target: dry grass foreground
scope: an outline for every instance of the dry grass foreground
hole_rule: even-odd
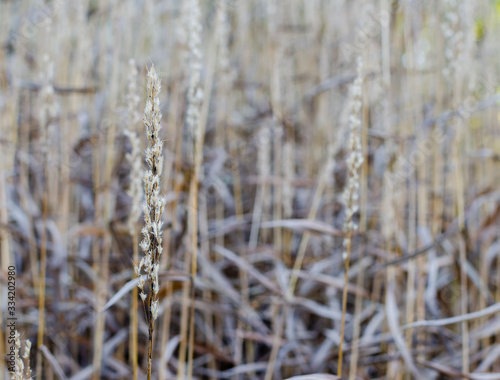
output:
[[[2,0],[0,8],[0,379],[264,379],[331,380],[337,376],[347,379],[500,379],[500,97],[498,93],[500,1],[311,0]]]

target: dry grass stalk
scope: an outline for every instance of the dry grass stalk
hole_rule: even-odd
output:
[[[343,254],[344,266],[344,285],[342,303],[342,315],[340,331],[340,336],[339,353],[337,375],[342,377],[343,351],[343,347],[347,300],[348,273],[349,269],[353,233],[357,230],[358,226],[353,219],[354,214],[359,210],[359,170],[363,162],[363,156],[359,131],[361,123],[359,114],[361,110],[362,102],[363,67],[361,58],[358,58],[357,65],[357,77],[352,87],[352,105],[349,123],[350,135],[348,145],[349,156],[347,160],[348,172],[348,181],[343,196],[345,207],[345,214],[344,231],[346,234],[343,244],[345,250]]]
[[[161,127],[160,121],[162,116],[160,111],[159,96],[161,88],[161,83],[152,65],[147,74],[147,101],[144,113],[144,123],[148,140],[150,145],[145,151],[146,161],[149,167],[144,176],[144,187],[145,201],[143,208],[145,225],[142,231],[144,238],[140,245],[144,253],[139,263],[135,263],[134,269],[136,276],[140,276],[138,286],[141,291],[140,296],[143,302],[146,320],[148,327],[148,361],[147,378],[151,380],[152,366],[154,324],[159,312],[159,285],[158,274],[161,254],[163,250],[162,241],[162,222],[161,217],[165,204],[165,199],[160,196],[160,177],[162,173],[163,163],[162,141],[159,134]],[[149,282],[149,289],[145,288],[145,283],[143,275],[143,270]]]
[[[40,349],[43,344],[45,332],[45,300],[46,282],[47,260],[47,227],[49,184],[49,153],[50,149],[49,144],[49,130],[50,120],[54,115],[54,102],[53,100],[54,90],[50,82],[53,77],[53,64],[47,55],[44,59],[46,66],[42,78],[44,85],[41,91],[41,101],[42,105],[39,116],[39,120],[43,138],[41,145],[43,152],[42,160],[43,164],[43,190],[41,206],[42,214],[42,233],[40,253],[40,266],[38,288],[39,306],[36,367],[36,373],[38,378],[42,377],[43,358]]]
[[[191,230],[191,243],[193,248],[193,255],[191,265],[191,279],[196,278],[197,274],[198,228],[197,223],[203,223],[198,216],[198,208],[203,209],[203,205],[198,206],[206,200],[206,195],[202,194],[205,199],[199,201],[200,196],[199,191],[200,184],[203,180],[203,173],[202,169],[203,159],[203,148],[205,144],[205,134],[209,112],[211,96],[216,68],[217,48],[216,50],[218,29],[222,26],[217,22],[214,30],[209,49],[207,68],[205,79],[203,86],[203,90],[197,90],[201,104],[195,139],[194,164],[193,174],[190,185],[190,197],[192,197],[189,204],[197,209],[192,209],[193,223],[193,227]],[[189,336],[188,359],[188,378],[193,378],[193,366],[195,342],[194,343],[195,331],[195,290],[194,286],[191,291],[190,325]],[[199,63],[202,59],[201,46],[201,24],[198,30],[192,28],[192,35],[190,36],[192,47],[192,59]],[[199,217],[203,218],[203,212],[201,212]],[[197,102],[193,102],[193,107]]]
[[[42,354],[40,348],[43,344],[45,325],[45,295],[46,279],[47,257],[47,231],[46,227],[47,215],[47,195],[45,194],[42,201],[43,226],[41,247],[40,268],[40,278],[38,290],[39,302],[39,317],[38,324],[37,347],[37,353],[36,366],[37,377],[42,377],[42,362],[43,364]]]
[[[167,270],[172,264],[172,256],[170,250],[172,235],[178,221],[175,217],[177,210],[177,204],[176,200],[180,198],[180,192],[178,185],[182,182],[172,177],[176,172],[176,161],[174,158],[165,169],[164,189],[173,189],[174,197],[174,201],[167,205],[167,214],[172,216],[171,222],[173,227],[164,231],[164,254],[161,261],[160,270]],[[160,357],[164,358],[167,353],[168,343],[170,339],[170,328],[172,313],[172,294],[174,289],[172,281],[168,281],[167,284],[166,296],[163,302],[164,306],[164,310],[161,329],[160,350]],[[175,150],[175,144],[182,132],[178,126],[178,104],[180,95],[176,87],[172,91],[170,110],[169,114],[167,135],[173,137],[170,142],[171,146],[165,148],[170,151]],[[158,372],[158,376],[159,380],[166,380],[167,362],[163,361],[160,365]],[[182,150],[178,150],[180,154]]]
[[[139,230],[137,226],[138,220],[141,214],[141,205],[143,197],[143,193],[141,179],[143,178],[142,161],[140,157],[141,151],[140,144],[140,140],[136,132],[140,119],[137,109],[139,102],[139,98],[137,94],[137,70],[135,61],[132,58],[129,63],[130,68],[128,94],[128,111],[129,129],[125,131],[130,141],[132,148],[131,152],[127,154],[127,158],[132,168],[130,175],[130,185],[128,193],[131,199],[131,209],[128,221],[129,232],[132,236],[133,248],[133,263],[139,263]],[[138,289],[136,286],[132,292],[132,304],[130,316],[131,320],[130,331],[130,357],[133,368],[133,379],[136,380],[138,376]]]
[[[185,270],[195,277],[197,270],[198,222],[198,191],[199,167],[202,157],[203,137],[201,115],[201,107],[203,99],[203,90],[201,86],[201,69],[202,65],[201,36],[202,26],[199,0],[189,0],[185,6],[188,14],[186,18],[188,36],[189,58],[189,71],[188,104],[186,114],[187,142],[187,163],[191,166],[192,174],[189,186],[188,211],[188,233],[186,237],[186,243]],[[186,352],[189,343],[188,361],[191,362],[194,340],[194,330],[188,327],[194,326],[194,299],[191,307],[188,311],[189,296],[194,297],[194,288],[190,288],[190,283],[186,282],[183,286],[181,324],[181,338],[179,350],[178,379],[183,379],[185,374]],[[188,368],[189,373],[193,368]],[[190,334],[188,339],[188,329]]]

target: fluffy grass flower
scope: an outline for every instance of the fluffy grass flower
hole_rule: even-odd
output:
[[[162,222],[161,217],[165,204],[165,199],[160,196],[160,177],[163,166],[163,157],[162,153],[163,143],[159,135],[161,127],[160,123],[162,115],[160,111],[159,98],[161,83],[152,65],[147,75],[147,101],[144,113],[144,123],[150,146],[146,150],[145,154],[147,163],[149,167],[144,176],[144,184],[145,202],[143,206],[145,225],[142,230],[143,238],[140,246],[145,253],[139,264],[134,268],[136,275],[140,276],[138,285],[141,291],[140,295],[144,305],[149,334],[148,365],[148,379],[151,378],[152,344],[154,328],[154,322],[158,315],[159,307],[158,298],[159,286],[158,275],[160,259],[162,252]],[[149,281],[149,292],[145,287],[144,273]]]
[[[343,194],[343,199],[345,206],[345,214],[344,231],[346,235],[343,243],[344,277],[344,283],[342,305],[341,329],[339,350],[338,367],[338,376],[341,377],[342,373],[342,367],[343,353],[342,349],[344,337],[347,296],[348,273],[353,231],[357,230],[358,226],[353,220],[353,216],[359,209],[359,191],[360,183],[359,170],[363,162],[363,155],[359,130],[361,125],[360,114],[362,102],[363,66],[361,58],[357,59],[357,76],[352,86],[351,91],[352,102],[349,119],[349,136],[348,147],[349,155],[346,161],[348,169],[348,179],[346,187]]]

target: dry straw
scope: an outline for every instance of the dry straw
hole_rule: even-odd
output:
[[[201,49],[202,35],[201,10],[199,0],[188,0],[186,4],[188,14],[185,20],[188,32],[189,62],[189,83],[187,97],[186,126],[187,130],[186,149],[186,161],[191,166],[192,174],[189,188],[188,233],[186,237],[186,252],[184,269],[194,277],[197,271],[197,258],[198,188],[199,172],[201,165],[203,141],[203,131],[201,127],[202,113],[202,105],[204,92],[201,86],[201,75],[203,54]],[[186,282],[183,286],[181,317],[181,325],[179,351],[179,361],[177,377],[183,379],[185,374],[186,350],[189,342],[188,363],[192,362],[194,349],[194,303],[190,304],[192,309],[188,310],[190,294],[194,299],[194,288],[190,289],[190,284]],[[190,378],[192,366],[188,368],[188,378]],[[190,328],[188,339],[188,325]]]
[[[162,150],[163,144],[159,136],[161,115],[158,95],[162,86],[153,65],[147,73],[147,94],[148,98],[144,113],[144,122],[150,146],[145,150],[146,160],[149,167],[144,176],[144,189],[146,202],[143,207],[145,225],[142,231],[144,238],[140,245],[144,252],[144,256],[138,265],[135,265],[135,274],[140,277],[138,286],[141,291],[140,296],[143,302],[149,335],[148,354],[148,380],[151,379],[152,351],[154,324],[159,312],[159,304],[158,297],[159,287],[158,274],[162,249],[162,222],[161,217],[165,204],[165,199],[160,196],[160,176],[162,172],[163,162]],[[149,281],[149,291],[145,285],[143,271]]]
[[[45,310],[47,259],[48,235],[47,228],[48,200],[50,189],[49,173],[50,169],[49,161],[51,153],[49,146],[49,132],[51,120],[55,115],[56,111],[56,105],[54,101],[54,89],[51,83],[54,73],[54,64],[46,54],[44,57],[45,70],[40,77],[44,83],[40,93],[41,103],[39,113],[39,119],[42,135],[41,147],[43,151],[43,192],[41,201],[42,205],[42,226],[40,254],[40,267],[38,287],[38,309],[39,307],[38,322],[36,370],[38,379],[42,377],[42,367],[43,359],[40,348],[43,344],[45,333]]]
[[[342,350],[344,337],[347,297],[347,289],[349,264],[352,242],[352,237],[353,231],[357,230],[357,224],[353,221],[353,217],[359,208],[359,192],[360,182],[359,171],[363,161],[363,157],[359,129],[361,124],[360,115],[362,103],[362,90],[363,76],[362,72],[363,68],[361,58],[358,58],[357,65],[357,77],[352,87],[352,105],[349,123],[350,134],[348,143],[349,155],[346,162],[348,167],[348,181],[343,196],[345,207],[345,213],[344,232],[347,233],[343,243],[344,249],[343,256],[345,273],[344,278],[340,342],[339,347],[338,376],[341,378],[343,354]]]
[[[140,205],[142,200],[143,194],[141,186],[141,179],[143,175],[141,161],[139,158],[141,151],[140,144],[140,140],[136,133],[136,129],[140,119],[137,109],[139,102],[139,98],[137,94],[137,68],[134,60],[130,60],[129,84],[128,89],[128,108],[129,128],[125,132],[131,143],[131,152],[126,157],[131,165],[130,184],[128,194],[132,200],[132,204],[128,222],[129,231],[133,235],[137,228],[137,221],[141,214],[141,209]]]
[[[137,110],[140,98],[137,94],[137,69],[135,61],[132,58],[129,63],[130,67],[129,76],[128,94],[127,98],[128,104],[128,111],[129,129],[125,131],[131,143],[131,151],[126,157],[131,166],[130,179],[130,184],[128,194],[131,199],[131,209],[128,221],[129,232],[133,240],[133,262],[137,264],[139,255],[139,234],[137,222],[141,214],[141,205],[143,197],[143,192],[141,180],[143,174],[142,163],[140,157],[141,153],[140,140],[136,132],[136,129],[140,121],[140,116]],[[138,293],[138,289],[134,288],[132,295],[131,320],[130,333],[130,359],[133,369],[133,380],[138,379]]]

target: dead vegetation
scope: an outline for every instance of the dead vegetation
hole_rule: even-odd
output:
[[[15,295],[17,378],[47,379],[143,379],[150,371],[152,379],[294,379],[298,380],[355,379],[500,379],[500,169],[498,69],[500,14],[499,1],[287,0],[166,0],[61,0],[33,1],[0,1],[0,247],[1,281],[0,378],[9,378],[8,267],[16,266]],[[161,80],[161,93],[146,86],[146,73],[153,64]],[[141,229],[145,235],[143,266],[139,246]],[[148,167],[145,193],[140,179]],[[146,109],[146,128],[139,115]],[[146,151],[148,138],[155,150]],[[356,72],[357,59],[364,65]]]

